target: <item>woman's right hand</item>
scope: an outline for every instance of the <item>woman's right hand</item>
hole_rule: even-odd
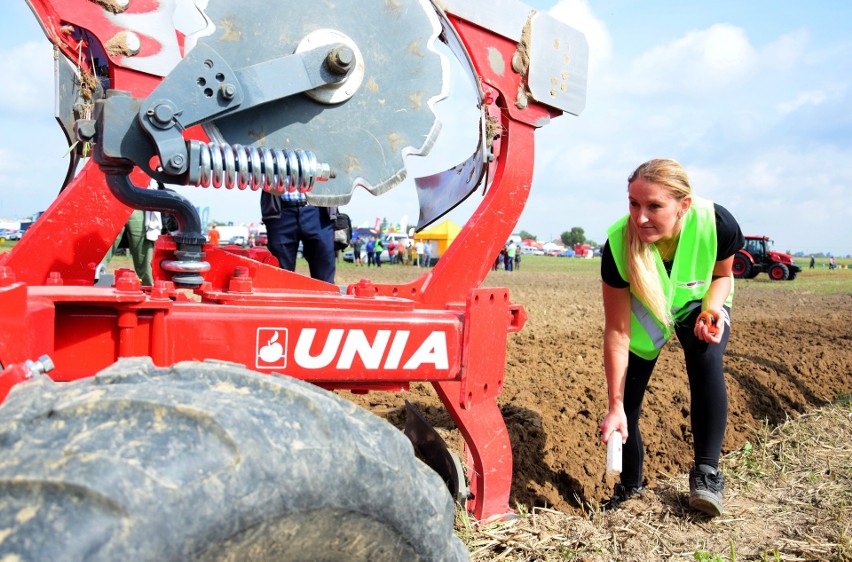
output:
[[[599,426],[601,430],[601,438],[604,443],[607,443],[613,431],[619,431],[622,436],[622,443],[626,442],[628,436],[626,415],[625,414],[623,408],[611,409]]]

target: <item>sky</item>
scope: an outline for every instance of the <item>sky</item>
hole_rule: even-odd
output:
[[[627,211],[626,178],[640,163],[652,158],[675,158],[687,168],[695,193],[727,207],[738,220],[744,233],[771,236],[778,251],[852,255],[852,33],[852,1],[834,0],[807,3],[796,0],[723,0],[712,2],[685,2],[673,0],[533,0],[527,3],[586,34],[590,49],[588,92],[585,111],[578,116],[562,115],[537,131],[534,179],[530,197],[517,226],[546,242],[577,226],[592,240],[603,244],[607,227]],[[0,59],[5,61],[7,80],[0,117],[0,220],[25,218],[48,207],[55,197],[67,170],[66,141],[53,117],[54,96],[52,50],[25,1],[4,2],[4,16],[0,22]],[[376,218],[413,224],[419,213],[413,182],[408,180],[379,198],[357,189],[350,204],[342,208],[356,225],[373,224]],[[445,101],[436,109],[444,126],[430,160],[409,157],[410,177],[435,172],[455,164],[448,155],[468,154],[457,139],[472,138],[476,125],[468,118],[457,118],[457,104]],[[245,224],[260,220],[257,193],[181,187],[179,191],[208,213],[209,219]],[[463,223],[481,199],[476,194],[449,217]],[[464,96],[462,87],[451,85],[453,98]]]

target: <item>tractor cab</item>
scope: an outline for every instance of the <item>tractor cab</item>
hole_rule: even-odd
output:
[[[755,258],[758,256],[766,256],[768,252],[768,248],[771,241],[766,237],[750,237],[746,239],[746,243],[744,249]]]

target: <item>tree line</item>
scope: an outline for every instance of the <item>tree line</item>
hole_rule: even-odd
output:
[[[578,244],[586,244],[593,248],[599,247],[596,242],[585,237],[584,229],[580,227],[572,227],[570,231],[566,231],[561,233],[560,237],[561,243],[567,247],[572,248]],[[537,236],[530,233],[524,230],[521,230],[518,235],[524,240],[528,239],[537,240]]]

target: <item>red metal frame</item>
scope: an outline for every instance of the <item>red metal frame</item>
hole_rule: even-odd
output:
[[[175,246],[170,237],[161,237],[155,248],[154,288],[142,288],[131,271],[118,271],[113,288],[92,287],[93,271],[131,212],[111,195],[101,172],[90,162],[10,252],[0,255],[0,364],[17,383],[21,362],[48,354],[57,367],[49,375],[60,382],[90,376],[121,357],[147,355],[159,366],[186,360],[219,359],[240,363],[258,371],[283,373],[327,387],[355,390],[406,390],[411,381],[430,381],[465,438],[472,494],[467,507],[479,520],[511,513],[508,502],[512,476],[511,444],[497,400],[503,386],[507,334],[522,329],[527,315],[522,306],[511,302],[507,288],[480,288],[495,258],[520,217],[533,178],[534,129],[560,112],[532,103],[522,111],[511,102],[522,77],[510,71],[499,76],[487,63],[496,48],[510,62],[517,44],[450,14],[480,77],[490,113],[498,118],[503,133],[494,145],[496,159],[491,170],[492,183],[476,211],[436,266],[411,283],[400,285],[375,284],[365,280],[341,289],[220,248],[204,247],[211,270],[194,296],[176,289],[156,264],[172,257]],[[74,47],[63,40],[62,26],[82,26],[97,37],[110,36],[109,24],[90,0],[32,1],[49,38],[68,56],[75,56]],[[160,80],[122,67],[120,58],[111,57],[113,86],[144,97]],[[148,181],[137,177],[133,183],[143,185]]]

